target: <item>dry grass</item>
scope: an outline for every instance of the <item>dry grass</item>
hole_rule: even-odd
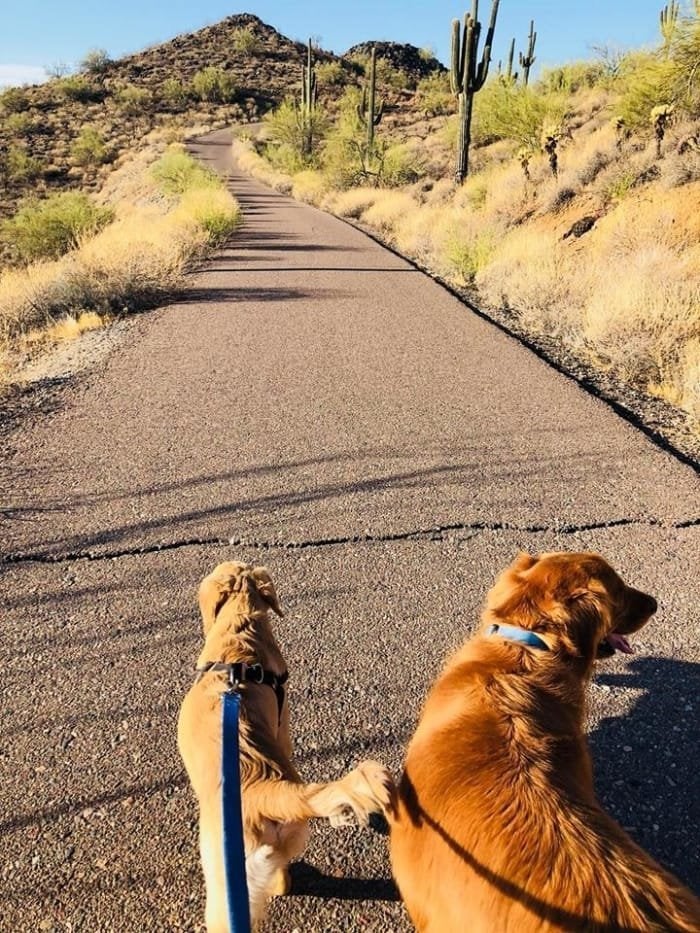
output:
[[[147,169],[163,149],[162,145],[123,168],[111,182],[105,196],[114,204],[117,214],[115,221],[58,260],[33,263],[21,269],[9,270],[0,276],[0,354],[5,370],[10,368],[24,337],[31,331],[43,331],[49,340],[63,340],[78,334],[101,318],[154,306],[182,286],[184,272],[191,260],[228,233],[238,221],[239,211],[236,202],[222,185],[191,188],[178,197],[165,197]]]

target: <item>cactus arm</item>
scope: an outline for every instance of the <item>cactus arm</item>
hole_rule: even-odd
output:
[[[460,52],[461,25],[459,19],[454,19],[452,23],[451,65],[450,72],[451,89],[453,94],[458,94],[462,83],[461,59]]]

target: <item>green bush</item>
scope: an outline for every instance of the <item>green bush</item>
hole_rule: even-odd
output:
[[[12,137],[19,138],[30,135],[34,128],[34,124],[31,118],[28,114],[23,112],[19,113],[11,113],[3,122],[3,127],[6,133]]]
[[[389,187],[397,187],[415,182],[424,174],[425,169],[424,162],[415,149],[407,144],[399,144],[389,147],[380,152],[379,180],[382,185]]]
[[[35,158],[31,157],[25,150],[19,146],[10,146],[7,152],[5,163],[6,165],[6,174],[9,181],[16,182],[27,182],[32,180],[37,177],[41,170],[41,162]]]
[[[537,85],[539,89],[549,93],[555,93],[562,92],[568,94],[574,93],[583,88],[591,88],[603,83],[606,76],[604,65],[599,61],[581,61],[549,69],[545,69]]]
[[[23,203],[18,212],[0,227],[0,237],[22,261],[28,262],[40,259],[54,259],[76,247],[81,238],[94,234],[113,220],[113,212],[110,208],[97,206],[83,193],[65,192],[53,195],[43,200],[31,199]]]
[[[566,96],[557,94],[541,92],[534,88],[520,85],[506,85],[497,80],[491,80],[475,98],[474,110],[473,135],[475,141],[493,141],[501,139],[510,139],[533,151],[540,150],[543,129],[547,127],[553,132],[559,132],[564,122],[566,114]]]
[[[87,126],[83,128],[71,147],[71,156],[75,164],[86,167],[100,165],[110,160],[110,155],[103,137],[96,128]]]
[[[319,87],[339,86],[345,84],[347,79],[346,73],[340,61],[331,61],[319,62],[315,67],[316,74]]]
[[[161,87],[160,91],[160,95],[163,101],[172,109],[180,109],[184,107],[187,99],[187,92],[182,82],[175,78],[168,78]]]
[[[364,154],[366,135],[365,128],[358,116],[357,108],[361,100],[361,91],[356,87],[349,87],[341,99],[337,120],[327,135],[321,156],[321,163],[323,172],[331,187],[343,190],[361,181],[366,168]]]
[[[417,87],[417,106],[425,116],[430,117],[453,113],[456,106],[455,98],[451,91],[449,75],[445,72],[434,72],[419,81]]]
[[[672,105],[676,112],[691,118],[697,118],[700,114],[700,16],[680,18],[669,43],[655,52],[634,53],[626,56],[622,63],[620,80],[623,87],[623,93],[617,109],[617,115],[623,119],[629,128],[648,126],[652,110],[656,107]]]
[[[25,90],[19,87],[11,87],[0,93],[0,106],[6,114],[19,113],[28,109],[29,105],[29,101],[28,96]]]
[[[390,61],[384,58],[376,58],[376,79],[379,85],[382,85],[398,91],[411,87],[414,83],[406,72],[392,65]]]
[[[136,116],[149,112],[152,101],[151,94],[147,89],[138,87],[130,84],[123,87],[118,90],[115,95],[115,100],[119,107],[126,115],[132,116]]]
[[[304,125],[301,112],[295,101],[285,100],[277,109],[267,114],[264,119],[268,130],[269,143],[267,147],[266,154],[270,161],[282,170],[292,173],[300,170],[313,161],[315,151],[325,136],[328,128],[328,118],[323,108],[317,105],[312,113],[310,127]],[[307,152],[310,128],[311,152]]]
[[[262,50],[262,43],[260,37],[258,37],[251,26],[236,28],[232,34],[232,44],[234,51],[250,55],[256,54]]]
[[[85,103],[100,99],[101,95],[100,90],[83,76],[75,75],[73,76],[68,76],[56,82],[56,88],[59,94],[68,100]]]
[[[227,103],[235,99],[237,91],[232,74],[214,66],[209,66],[195,73],[192,80],[192,90],[196,99],[204,102]]]
[[[220,186],[220,179],[215,173],[202,165],[180,147],[175,145],[166,151],[154,165],[150,171],[164,193],[170,195],[182,194],[191,189]]]
[[[111,61],[105,49],[93,49],[88,52],[80,64],[81,69],[93,75],[102,75],[108,68],[111,63]]]

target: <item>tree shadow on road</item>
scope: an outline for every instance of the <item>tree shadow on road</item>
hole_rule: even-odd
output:
[[[700,664],[658,657],[634,659],[621,673],[600,673],[595,680],[599,686],[643,691],[630,713],[603,719],[590,737],[598,795],[606,810],[622,824],[646,851],[666,865],[693,889],[700,890],[700,852],[697,833],[700,816],[700,731],[698,712],[700,701]]]

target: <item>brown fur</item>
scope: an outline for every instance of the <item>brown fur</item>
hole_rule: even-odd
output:
[[[599,646],[611,632],[623,635],[640,629],[657,608],[654,599],[627,586],[601,557],[591,554],[545,554],[537,558],[523,554],[503,573],[488,596],[483,627],[497,621],[536,631],[549,645],[547,652],[485,634],[483,629],[451,659],[431,691],[408,751],[391,832],[392,869],[416,928],[423,933],[543,933],[547,931],[596,931],[600,933],[650,933],[654,931],[700,931],[700,902],[671,875],[652,860],[599,806],[594,793],[591,762],[584,733],[584,691]]]
[[[308,836],[307,821],[313,817],[327,817],[336,825],[357,819],[366,823],[370,813],[383,811],[389,800],[391,779],[385,767],[367,760],[340,780],[329,783],[303,784],[293,764],[286,694],[280,717],[276,694],[269,685],[247,683],[241,686],[240,759],[246,860],[252,922],[260,922],[268,896],[287,892],[289,884],[287,864],[302,853]],[[221,800],[221,694],[226,688],[226,674],[211,672],[193,684],[183,702],[178,723],[178,746],[200,806],[200,848],[207,892],[206,918],[208,933],[226,933],[228,926],[222,853]],[[201,584],[199,597],[206,641],[196,666],[212,661],[257,663],[279,675],[287,668],[269,623],[268,609],[283,615],[268,570],[235,562],[221,563]]]

